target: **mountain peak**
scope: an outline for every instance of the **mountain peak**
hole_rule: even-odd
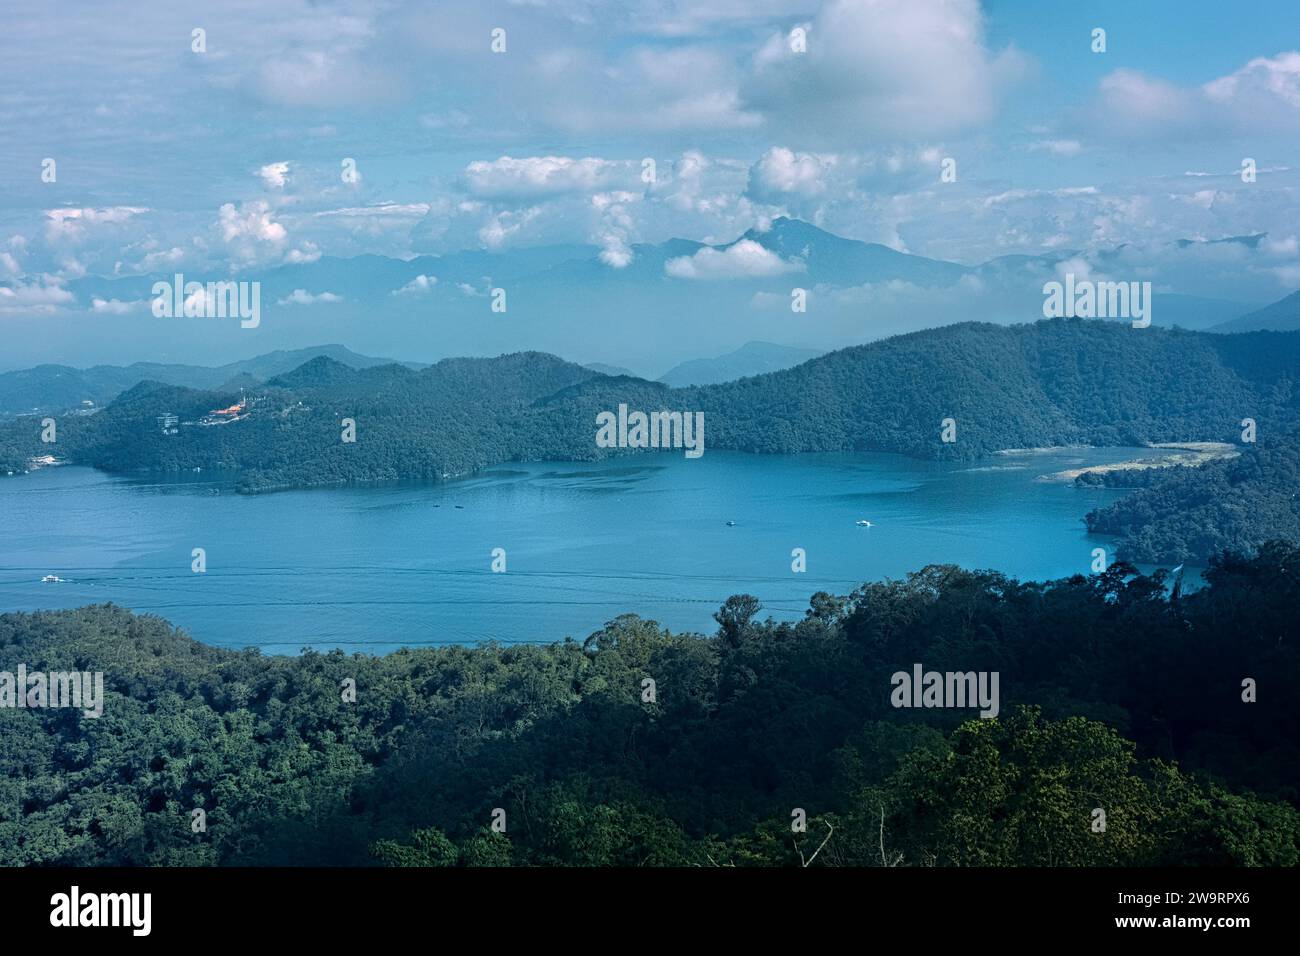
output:
[[[766,245],[771,241],[829,241],[839,243],[858,241],[838,236],[803,220],[782,216],[772,220],[767,230],[753,228],[747,231],[741,238],[759,242]]]
[[[1232,333],[1254,331],[1292,331],[1300,329],[1300,291],[1296,291],[1262,308],[1240,317],[1214,326],[1212,331]]]
[[[275,387],[290,388],[315,387],[332,385],[351,380],[357,373],[353,368],[327,355],[318,355],[292,370],[271,379],[267,384]]]

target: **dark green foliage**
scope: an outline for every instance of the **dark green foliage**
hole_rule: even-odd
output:
[[[403,650],[380,658],[331,652],[279,658],[204,647],[156,619],[109,606],[0,616],[0,661],[48,670],[103,670],[108,700],[98,721],[64,710],[0,710],[0,864],[605,865],[802,865],[942,864],[987,865],[1296,864],[1300,786],[1300,654],[1292,637],[1300,593],[1300,548],[1270,543],[1253,559],[1227,557],[1210,568],[1204,589],[1170,600],[1161,573],[1146,577],[1121,564],[1096,577],[1033,584],[940,565],[842,597],[818,594],[799,623],[761,621],[752,597],[727,601],[717,637],[672,634],[631,614],[614,620],[581,644]],[[998,670],[1002,713],[995,721],[972,720],[973,710],[894,710],[889,676],[917,662],[932,670]],[[191,833],[190,811],[207,810],[207,832]],[[807,811],[807,833],[790,832],[792,809]],[[1258,680],[1258,703],[1242,702],[1242,680]],[[1108,815],[1104,835],[1090,829],[1098,806]],[[505,812],[506,833],[490,827],[497,808]],[[342,699],[345,680],[356,681],[356,702]]]
[[[1111,445],[1237,439],[1243,415],[1257,420],[1263,446],[1233,463],[1084,479],[1092,483],[1127,483],[1145,490],[1086,517],[1091,531],[1120,535],[1120,555],[1137,561],[1202,562],[1225,549],[1247,551],[1269,536],[1300,541],[1300,516],[1296,502],[1296,439],[1268,439],[1295,428],[1300,405],[1294,374],[1300,366],[1300,332],[1218,335],[1152,328],[1136,330],[1118,322],[1059,319],[1020,326],[962,323],[834,352],[787,370],[713,386],[673,389],[637,378],[605,376],[541,353],[521,353],[490,359],[449,359],[420,371],[394,364],[357,369],[322,355],[256,389],[250,415],[238,421],[214,426],[182,425],[176,435],[162,435],[156,416],[169,412],[190,423],[239,399],[234,391],[203,392],[150,382],[134,386],[98,415],[60,417],[57,444],[40,443],[40,418],[28,416],[0,424],[0,471],[23,471],[31,457],[48,454],[118,472],[203,472],[229,475],[243,492],[402,479],[444,479],[508,461],[585,460],[637,452],[595,446],[596,416],[625,404],[632,410],[704,412],[706,448],[765,453],[888,451],[926,458],[975,459],[1000,449],[1074,444]],[[941,441],[942,422],[955,419],[957,441]],[[356,442],[342,441],[343,419],[356,421]]]
[[[929,458],[973,459],[1004,448],[1075,444],[1112,445],[1236,438],[1240,417],[1248,412],[1266,430],[1295,420],[1299,399],[1292,380],[1300,362],[1300,332],[1223,336],[1153,328],[1135,330],[1121,323],[1060,319],[1014,327],[968,322],[837,351],[784,371],[719,385],[676,389],[638,379],[604,376],[544,354],[522,353],[491,359],[450,359],[418,372],[396,364],[357,370],[322,356],[269,382],[247,419],[227,426],[183,428],[177,436],[161,436],[154,419],[165,411],[190,420],[239,396],[144,384],[125,393],[103,413],[76,420],[61,434],[58,455],[115,471],[230,468],[244,491],[401,478],[440,478],[511,460],[588,460],[617,452],[595,447],[596,415],[626,402],[630,409],[704,411],[707,448],[769,453],[876,450]],[[0,427],[0,461],[19,461],[31,452],[36,421],[28,418]],[[341,418],[357,420],[356,444],[340,441]],[[941,442],[941,423],[948,417],[957,421],[957,442]]]
[[[1126,560],[1150,563],[1200,562],[1225,550],[1252,554],[1267,539],[1300,540],[1300,429],[1293,428],[1279,435],[1261,439],[1258,444],[1245,444],[1239,457],[1206,463],[1197,467],[1175,467],[1132,472],[1112,472],[1099,483],[1135,489],[1132,494],[1108,506],[1090,512],[1085,519],[1090,532],[1118,535],[1118,555]]]

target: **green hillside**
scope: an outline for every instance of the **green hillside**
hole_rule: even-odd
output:
[[[1163,576],[1140,577],[1121,564],[1098,576],[1035,584],[940,565],[840,596],[817,593],[798,624],[764,622],[756,599],[739,594],[719,608],[716,635],[674,634],[632,615],[619,617],[581,643],[409,649],[381,657],[310,652],[286,658],[206,647],[155,618],[109,606],[0,616],[0,654],[42,672],[73,668],[103,672],[106,692],[100,719],[54,709],[12,710],[0,726],[0,865],[343,865],[382,861],[398,865],[794,865],[830,836],[817,865],[1295,865],[1300,858],[1300,717],[1285,690],[1300,681],[1300,658],[1289,636],[1300,597],[1300,550],[1278,545],[1254,561],[1218,564],[1203,590],[1167,601]],[[998,671],[1000,719],[982,722],[970,708],[900,709],[891,706],[891,675],[915,662],[940,671]],[[807,811],[807,836],[791,836],[792,807]],[[1242,677],[1259,682],[1258,703],[1242,703]],[[1098,805],[1108,814],[1104,836],[1090,828]],[[489,829],[495,808],[506,811],[506,833]],[[205,810],[206,831],[191,831],[192,810]]]

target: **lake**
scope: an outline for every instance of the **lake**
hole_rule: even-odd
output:
[[[110,476],[84,467],[54,467],[0,480],[0,611],[71,607],[107,602],[163,616],[202,642],[229,647],[256,645],[271,653],[295,653],[306,646],[382,653],[402,645],[579,640],[619,613],[634,612],[677,630],[714,630],[711,615],[728,595],[748,591],[777,619],[798,619],[816,590],[846,593],[864,581],[897,578],[933,562],[995,569],[1020,578],[1044,579],[1089,572],[1092,549],[1108,542],[1086,534],[1081,516],[1123,493],[1036,479],[1063,469],[1141,457],[1144,449],[1110,448],[1004,453],[976,463],[929,463],[886,454],[766,456],[711,451],[694,461],[677,454],[644,455],[597,463],[537,463],[497,467],[471,478],[443,483],[424,482],[241,496],[220,480],[162,481]],[[806,550],[807,572],[791,572],[793,548]],[[190,570],[195,547],[206,550],[206,574]],[[490,570],[496,547],[505,550],[506,573]],[[47,573],[66,580],[41,584]]]

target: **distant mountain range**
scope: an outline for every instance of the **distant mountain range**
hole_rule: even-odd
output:
[[[254,387],[321,356],[357,370],[388,364],[402,364],[417,370],[424,365],[360,355],[341,345],[333,344],[288,351],[278,351],[217,367],[138,362],[128,366],[96,366],[84,370],[51,364],[0,374],[0,416],[40,414],[102,407],[135,385],[149,381],[204,390],[228,391]],[[797,348],[761,342],[751,342],[726,355],[688,361],[673,368],[658,380],[673,386],[716,384],[790,367],[825,353],[818,350]],[[582,367],[607,376],[640,378],[628,368],[592,362]]]
[[[363,368],[392,363],[392,360],[360,355],[340,345],[325,345],[288,351],[277,351],[216,367],[141,362],[126,366],[96,366],[82,370],[60,365],[42,365],[29,369],[0,373],[0,416],[34,414],[105,405],[135,385],[147,381],[207,390],[225,390],[255,385],[298,367],[314,358],[323,356],[354,368]]]
[[[424,368],[371,362],[360,369],[324,354],[268,380],[254,395],[248,418],[219,428],[182,428],[179,436],[158,434],[154,418],[168,412],[192,420],[238,399],[238,391],[196,389],[152,381],[135,385],[100,413],[61,423],[59,455],[117,470],[219,468],[262,473],[273,486],[401,477],[440,477],[510,460],[594,459],[624,452],[597,447],[594,440],[596,413],[619,407],[705,411],[708,447],[770,453],[878,450],[929,458],[972,459],[1002,448],[1071,444],[1124,445],[1183,440],[1236,441],[1242,416],[1249,415],[1267,429],[1295,417],[1300,394],[1282,387],[1300,366],[1300,333],[1262,332],[1224,336],[1178,330],[1141,329],[1099,320],[1044,320],[1019,327],[967,322],[832,352],[788,369],[721,384],[676,388],[634,377],[612,377],[543,353],[514,353],[494,358],[451,358]],[[45,453],[28,418],[4,427],[12,447]],[[356,418],[361,436],[354,446],[339,447],[338,421]],[[941,423],[950,417],[958,426],[957,442],[940,442]]]
[[[589,370],[605,375],[615,377],[621,376],[634,377],[640,377],[630,370],[619,366],[614,366],[601,363],[590,363],[582,366]]]
[[[752,230],[730,242],[709,244],[683,239],[631,246],[631,259],[620,269],[601,261],[599,248],[580,244],[418,256],[406,261],[372,255],[281,265],[234,277],[185,273],[186,282],[237,278],[261,283],[261,322],[254,330],[220,320],[153,317],[149,308],[154,281],[173,281],[172,274],[111,278],[87,276],[65,285],[83,310],[98,302],[99,311],[70,317],[74,331],[51,344],[38,316],[8,318],[7,360],[13,365],[53,360],[76,365],[79,357],[136,359],[160,355],[235,358],[253,351],[290,350],[308,341],[334,341],[371,353],[433,358],[451,355],[490,355],[525,350],[584,355],[596,366],[637,369],[668,368],[692,359],[727,354],[746,341],[789,342],[836,348],[971,318],[1010,325],[1042,317],[1043,287],[1078,251],[1000,256],[973,266],[912,255],[883,245],[840,237],[804,221],[779,217],[765,230]],[[1172,293],[1156,293],[1153,324],[1200,329],[1226,322],[1252,310],[1249,303]],[[806,290],[807,311],[792,311],[792,289]],[[506,312],[492,312],[493,288],[506,294]]]
[[[692,360],[676,365],[657,380],[673,387],[719,384],[750,376],[786,369],[823,354],[820,350],[791,347],[764,342],[750,342],[735,351],[717,357]]]
[[[1259,310],[1213,327],[1212,331],[1230,333],[1266,330],[1279,331],[1289,331],[1300,330],[1300,290]]]
[[[0,416],[55,412],[102,406],[137,383],[151,381],[200,389],[252,387],[322,355],[356,369],[395,362],[357,353],[339,343],[273,352],[216,366],[138,362],[124,366],[100,365],[82,369],[52,363],[0,374]],[[963,268],[840,238],[797,220],[778,220],[767,233],[752,232],[733,243],[715,248],[678,240],[658,247],[637,247],[641,270],[650,262],[667,262],[706,248],[724,251],[743,241],[759,242],[784,256],[803,256],[817,274],[861,275],[883,265],[895,273],[906,272],[919,282],[947,282]],[[1288,331],[1300,329],[1300,295],[1299,291],[1260,310],[1239,316],[1237,303],[1167,293],[1159,294],[1156,325],[1177,325],[1187,329],[1227,333],[1265,330]],[[716,356],[689,359],[675,365],[657,380],[672,387],[717,384],[789,368],[822,354],[822,350],[751,341],[737,349]],[[985,262],[977,271],[986,280],[1005,281],[1009,274],[1041,273],[1060,256],[1007,256]],[[586,247],[552,247],[522,256],[517,264],[542,268],[543,273],[578,269],[578,261],[563,258]],[[385,276],[384,282],[396,282],[419,265],[369,256],[368,283]],[[643,377],[624,366],[593,361],[583,367],[607,376]],[[491,265],[489,254],[463,254],[452,258],[468,269]],[[296,276],[295,283],[320,267],[319,262],[275,271]],[[340,275],[331,267],[359,260],[339,260],[324,271]],[[405,362],[411,368],[422,367],[421,363]]]

